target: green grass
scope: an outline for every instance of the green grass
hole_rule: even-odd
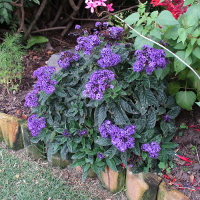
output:
[[[85,200],[90,198],[83,194],[79,190],[78,192],[70,190],[70,186],[66,185],[64,180],[59,179],[54,176],[49,169],[45,169],[37,164],[33,163],[23,160],[23,161],[7,153],[6,150],[0,148],[0,199],[3,200]]]

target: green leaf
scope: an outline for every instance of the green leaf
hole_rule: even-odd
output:
[[[187,31],[183,28],[179,28],[178,31],[179,39],[178,37],[177,43],[181,42],[180,41],[184,44],[187,37]]]
[[[71,167],[83,166],[85,164],[85,160],[77,160],[71,164]]]
[[[200,47],[197,47],[193,50],[192,54],[193,52],[193,54],[196,58],[200,59]]]
[[[168,25],[166,26],[171,26],[179,24],[179,22],[175,19],[170,11],[165,10],[161,12],[157,18],[157,20],[156,20],[159,25],[163,26]]]
[[[60,152],[60,157],[61,155],[62,160],[66,160],[67,155],[68,151],[67,145],[65,145],[67,144],[63,145]]]
[[[39,5],[40,5],[40,1],[38,0],[31,0],[34,2]]]
[[[179,106],[175,106],[171,108],[170,111],[167,112],[167,115],[171,118],[169,119],[174,119],[179,115],[180,111],[181,110]]]
[[[125,166],[127,168],[128,167],[127,162],[128,162],[128,158],[127,151],[123,152],[121,152],[121,158],[122,162]]]
[[[171,148],[173,149],[179,146],[178,145],[178,144],[170,142],[166,142],[160,147],[165,148],[169,148],[167,149]]]
[[[180,90],[181,87],[179,82],[177,81],[173,81],[169,83],[168,88],[169,94],[173,96],[177,94],[176,93]]]
[[[175,57],[174,64],[174,69],[176,73],[178,73],[185,69],[186,67],[186,65],[184,64],[176,58]],[[193,62],[192,61],[191,57],[189,57],[185,58],[185,51],[179,51],[175,54],[178,56],[183,60],[189,65]]]
[[[105,156],[110,158],[111,160],[113,157],[117,152],[117,148],[115,146],[111,146],[108,150],[104,152],[104,154]]]
[[[49,41],[48,38],[47,38],[43,36],[33,36],[28,40],[27,45],[25,48],[25,49],[29,49],[30,48],[36,44],[48,43],[47,42]]]
[[[127,24],[132,25],[136,23],[139,19],[140,17],[139,13],[135,12],[137,13],[133,13],[130,15],[124,20]]]
[[[154,29],[150,31],[150,35],[153,36],[158,39],[161,39],[161,33],[159,28],[154,28]]]
[[[145,95],[149,105],[153,105],[158,106],[158,102],[152,91],[150,89],[146,89],[148,90],[145,90]]]
[[[158,15],[158,11],[153,11],[150,16],[152,19],[156,19]]]
[[[97,120],[98,122],[97,121],[98,127],[100,127],[102,123],[103,123],[107,116],[107,108],[105,104],[101,104],[101,105],[98,110],[98,114],[97,118],[98,116]],[[95,123],[96,125],[96,122]]]
[[[116,125],[124,125],[128,123],[130,123],[129,119],[124,111],[121,107],[122,106],[120,106],[116,104],[111,105],[113,106],[113,113],[112,117],[114,118],[114,121]]]
[[[160,80],[158,79],[162,80],[168,75],[170,71],[170,67],[168,66],[164,67],[166,68],[155,70],[154,72],[158,80]]]
[[[105,138],[101,137],[95,141],[95,143],[101,146],[107,146],[111,145],[111,140],[109,138]]]
[[[156,117],[155,110],[152,108],[150,108],[148,112],[147,123],[147,129],[150,129],[155,127],[156,121]]]
[[[160,162],[158,165],[159,168],[161,169],[165,169],[167,167],[165,162]]]
[[[194,3],[194,0],[185,0],[183,6],[184,7]]]
[[[145,45],[149,45],[147,46],[153,47],[153,43],[152,42],[145,39],[140,36],[137,36],[134,43],[135,49],[143,49],[141,48]]]
[[[136,139],[134,148],[132,148],[132,151],[135,155],[140,156],[140,148],[139,143]]]
[[[192,107],[196,99],[196,94],[194,92],[190,91],[181,91],[177,93],[176,96],[176,101],[179,106],[189,111],[192,110]]]
[[[135,110],[134,112],[130,104],[126,101],[122,99],[120,99],[120,102],[123,109],[124,110],[129,113],[133,114],[137,114],[137,113]]]
[[[194,74],[195,73],[190,70],[187,75],[187,79],[190,84],[191,82],[191,86],[195,88],[195,90],[196,88],[198,92],[200,89],[200,81],[196,75]],[[194,70],[200,75],[200,70],[196,71],[198,70]]]
[[[115,163],[113,159],[106,158],[106,162],[109,168],[110,168],[114,171],[117,172],[116,164]]]
[[[77,152],[79,153],[75,153],[72,157],[73,160],[77,160],[85,157],[85,153],[81,152]]]

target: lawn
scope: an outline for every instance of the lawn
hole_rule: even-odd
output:
[[[71,190],[69,185],[66,185],[65,181],[56,177],[52,174],[50,170],[42,167],[34,163],[28,162],[15,157],[12,155],[8,154],[6,150],[0,148],[0,199],[3,200],[12,200],[10,199],[17,200],[85,200],[92,199],[87,195],[77,191]]]

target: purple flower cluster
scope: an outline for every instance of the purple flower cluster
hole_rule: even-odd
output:
[[[75,24],[75,28],[76,30],[81,29],[81,26],[77,24],[76,26]]]
[[[70,64],[74,61],[78,61],[80,59],[80,55],[74,53],[69,51],[65,51],[60,53],[60,57],[57,62],[59,66],[60,67],[64,69],[65,69],[70,66]]]
[[[65,129],[62,134],[64,136],[68,138],[70,137],[70,134],[67,129]]]
[[[88,134],[87,130],[85,129],[81,130],[78,130],[77,132],[79,136],[82,136]]]
[[[51,80],[51,77],[56,70],[55,71],[55,67],[47,66],[43,66],[45,67],[40,67],[40,68],[34,71],[33,76],[34,77],[38,79],[35,85],[34,86],[34,90],[38,91],[38,92],[43,90],[47,94],[52,94],[55,90],[55,86],[57,83],[58,82],[54,79],[55,80]]]
[[[142,145],[141,149],[144,151],[149,153],[149,157],[156,159],[158,158],[158,155],[161,149],[161,148],[158,143],[154,141],[155,142],[151,142],[151,144],[149,144],[147,143]]]
[[[30,92],[26,95],[25,100],[25,104],[23,104],[27,107],[37,107],[38,105],[38,98],[39,94],[38,96],[38,91],[34,90]]]
[[[110,27],[109,29],[108,27],[109,35],[110,37],[115,40],[120,40],[123,34],[124,30],[122,27]]]
[[[169,115],[165,115],[164,118],[164,122],[170,122],[170,118]]]
[[[156,69],[164,68],[166,65],[166,58],[165,60],[166,55],[164,51],[165,50],[152,48],[147,45],[144,45],[142,49],[143,50],[137,50],[136,49],[135,54],[137,58],[137,60],[133,65],[133,71],[138,72],[145,70],[147,74],[150,74]]]
[[[81,50],[83,51],[85,55],[89,55],[91,54],[94,47],[100,45],[100,40],[98,36],[96,35],[90,35],[88,36],[82,36],[77,38],[77,43],[79,44],[75,46],[75,50],[77,51],[81,51]]]
[[[106,138],[109,136],[111,137],[111,141],[112,143],[119,151],[124,152],[129,148],[134,148],[134,142],[135,140],[133,136],[135,132],[136,126],[132,125],[129,125],[127,126],[123,129],[116,126],[111,123],[111,121],[107,120],[103,122],[99,129],[99,131],[102,137]]]
[[[111,51],[113,50],[108,47],[106,47],[102,49],[101,52],[101,58],[96,62],[98,63],[100,67],[104,69],[104,68],[111,67],[117,65],[120,61],[121,63],[121,59],[120,55],[116,54]]]
[[[97,70],[99,71],[95,71],[90,77],[90,81],[85,85],[85,89],[82,94],[85,96],[87,96],[92,99],[95,100],[101,100],[103,98],[103,94],[107,88],[109,88],[113,89],[114,87],[114,86],[110,84],[113,79],[114,81],[115,76],[113,72],[109,70]]]
[[[104,157],[106,156],[102,153],[98,152],[97,155],[100,159],[106,158]]]
[[[43,90],[44,92],[45,90],[46,94],[50,94],[54,92],[55,90],[55,85],[57,84],[56,80],[51,80],[51,77],[55,71],[55,68],[50,66],[43,66],[34,71],[33,76],[33,77],[38,79],[33,88],[33,91],[27,94],[27,95],[25,98],[25,104],[23,104],[27,107],[36,107],[38,106],[38,102],[39,92]]]
[[[32,135],[33,136],[37,136],[42,129],[46,127],[46,125],[45,118],[43,117],[39,118],[38,119],[37,114],[35,114],[31,115],[28,119],[28,128],[30,131]]]

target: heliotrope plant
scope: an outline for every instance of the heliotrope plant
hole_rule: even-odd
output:
[[[175,144],[170,142],[174,135],[176,130],[174,120],[179,113],[180,109],[175,103],[174,98],[168,95],[167,90],[167,83],[163,80],[158,80],[155,74],[157,70],[164,70],[167,64],[164,51],[159,49],[152,48],[146,45],[140,50],[136,50],[132,44],[120,40],[124,31],[119,27],[108,27],[108,24],[103,24],[99,22],[96,27],[102,26],[104,31],[96,31],[92,36],[85,33],[76,40],[78,44],[73,51],[66,51],[60,54],[60,59],[57,61],[61,69],[57,74],[52,67],[44,67],[39,69],[34,73],[38,80],[35,86],[33,92],[27,95],[25,104],[32,108],[32,114],[28,120],[28,126],[33,136],[31,141],[35,143],[43,142],[46,147],[48,159],[58,151],[63,159],[71,158],[73,162],[72,166],[82,166],[84,171],[83,179],[85,179],[91,167],[95,173],[99,174],[107,165],[115,171],[122,169],[122,163],[126,168],[130,163],[134,172],[143,171],[157,171],[162,162],[167,167],[169,160],[173,159]],[[81,29],[80,25],[75,27]]]

